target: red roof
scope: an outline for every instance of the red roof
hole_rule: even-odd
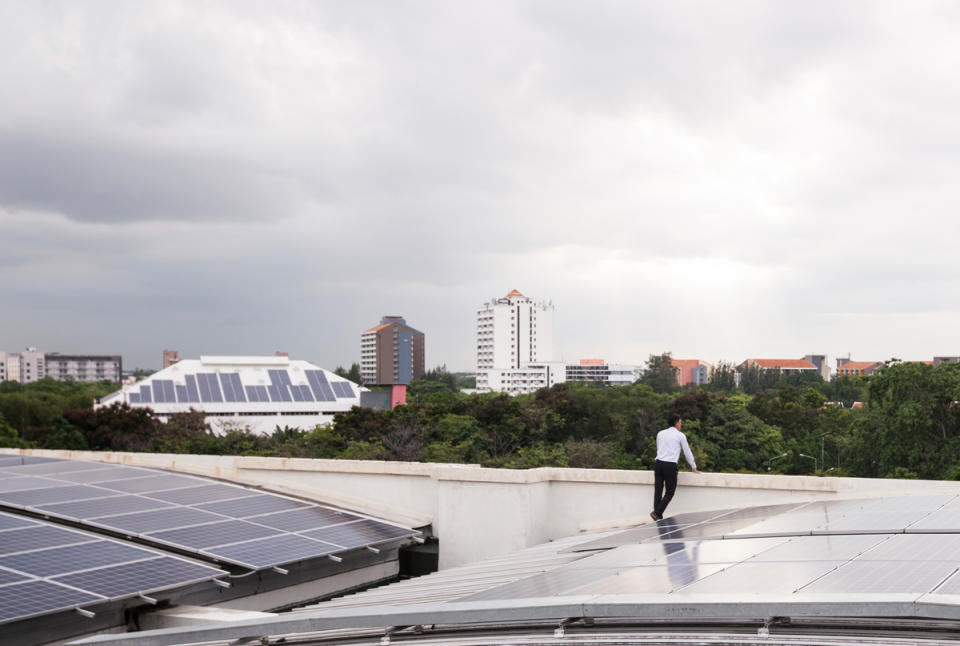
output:
[[[507,294],[506,298],[522,298],[525,296],[517,290],[513,289],[512,291]]]
[[[809,369],[816,370],[816,366],[805,359],[747,359],[746,362],[751,362],[764,369]]]
[[[859,361],[848,361],[839,367],[839,371],[862,371],[877,366],[881,362]]]
[[[700,365],[700,360],[691,360],[671,359],[671,363],[674,367],[683,369],[684,368],[696,367]]]
[[[390,323],[385,323],[387,324],[382,324],[370,329],[365,332],[366,333],[376,332],[388,327],[390,327],[394,324]]]
[[[580,359],[580,366],[600,366],[604,365],[604,359]]]

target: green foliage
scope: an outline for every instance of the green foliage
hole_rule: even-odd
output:
[[[672,365],[672,356],[670,352],[665,352],[659,355],[651,354],[647,361],[645,370],[638,383],[651,387],[655,392],[662,393],[674,392],[679,389],[678,380],[679,369]]]
[[[18,433],[13,427],[9,425],[1,413],[0,414],[0,447],[7,448],[23,448],[23,443]]]
[[[361,376],[360,365],[357,363],[352,363],[349,370],[345,370],[342,366],[338,366],[334,371],[334,373],[343,378],[358,384],[361,384]]]

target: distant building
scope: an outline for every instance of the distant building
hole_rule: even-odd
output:
[[[819,372],[818,367],[806,359],[776,359],[748,358],[736,368],[740,371],[748,367],[755,367],[764,370],[778,370],[787,374],[799,372]]]
[[[20,353],[12,353],[0,352],[0,381],[12,381],[22,383],[31,383],[47,377],[59,380],[69,380],[89,382],[104,381],[120,382],[122,375],[122,358],[118,355],[63,355],[59,353],[44,353],[32,347]]]
[[[566,364],[565,369],[565,377],[568,382],[589,382],[607,385],[631,385],[638,379],[642,371],[641,367],[632,365],[608,364],[603,359],[581,359],[579,364]]]
[[[381,385],[408,384],[412,381],[423,377],[425,373],[425,334],[407,325],[405,319],[399,316],[384,316],[379,325],[362,333],[361,338],[361,378],[364,384]]]
[[[677,384],[680,386],[685,386],[689,384],[696,385],[704,385],[708,383],[713,369],[711,364],[695,359],[690,360],[676,359],[671,359],[671,364],[678,370],[677,375]]]
[[[933,365],[936,366],[940,365],[942,363],[960,363],[960,357],[956,356],[933,356]]]
[[[360,390],[358,385],[305,361],[292,360],[285,356],[247,356],[229,357],[203,356],[199,359],[181,359],[176,363],[101,399],[95,404],[95,408],[121,404],[152,409],[161,419],[166,420],[170,414],[197,411],[203,412],[207,421],[215,432],[222,432],[232,427],[249,427],[254,433],[269,434],[279,427],[308,429],[332,422],[335,414],[348,411],[360,402]]]
[[[814,365],[817,369],[824,381],[829,381],[831,377],[831,372],[828,360],[827,355],[807,355],[803,358]]]
[[[853,361],[848,358],[846,359],[838,359],[837,375],[850,377],[857,376],[868,376],[873,374],[883,368],[883,362],[875,361]]]
[[[49,353],[45,355],[47,376],[60,380],[71,379],[77,381],[109,381],[119,383],[122,378],[122,359],[120,355],[62,355],[58,353]]]
[[[477,392],[503,391],[512,392],[531,392],[542,386],[533,386],[538,383],[555,383],[555,378],[566,369],[551,368],[548,364],[553,364],[553,331],[552,327],[553,305],[527,297],[517,290],[513,290],[504,297],[492,299],[477,310],[476,354],[477,358]]]

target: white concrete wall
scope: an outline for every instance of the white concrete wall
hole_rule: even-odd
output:
[[[219,478],[321,501],[410,526],[432,525],[434,534],[440,538],[440,565],[443,569],[589,530],[609,529],[648,522],[652,502],[653,472],[546,468],[526,470],[487,469],[474,465],[461,465],[366,461],[32,450],[0,449],[1,454],[27,454],[99,461],[165,469]],[[698,475],[686,472],[680,474],[677,494],[669,508],[670,514],[694,511],[811,500],[913,494],[960,493],[960,482],[706,473]]]

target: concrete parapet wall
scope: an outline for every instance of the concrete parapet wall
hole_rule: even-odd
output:
[[[142,466],[213,477],[320,501],[414,527],[430,525],[440,540],[440,566],[444,569],[585,531],[623,527],[648,522],[652,501],[653,475],[651,471],[634,471],[546,468],[523,470],[491,469],[473,465],[367,461],[101,452],[0,449],[3,454],[26,454]],[[669,509],[670,515],[684,512],[813,500],[915,494],[960,493],[960,482],[711,473],[696,474],[681,472],[677,493]]]

